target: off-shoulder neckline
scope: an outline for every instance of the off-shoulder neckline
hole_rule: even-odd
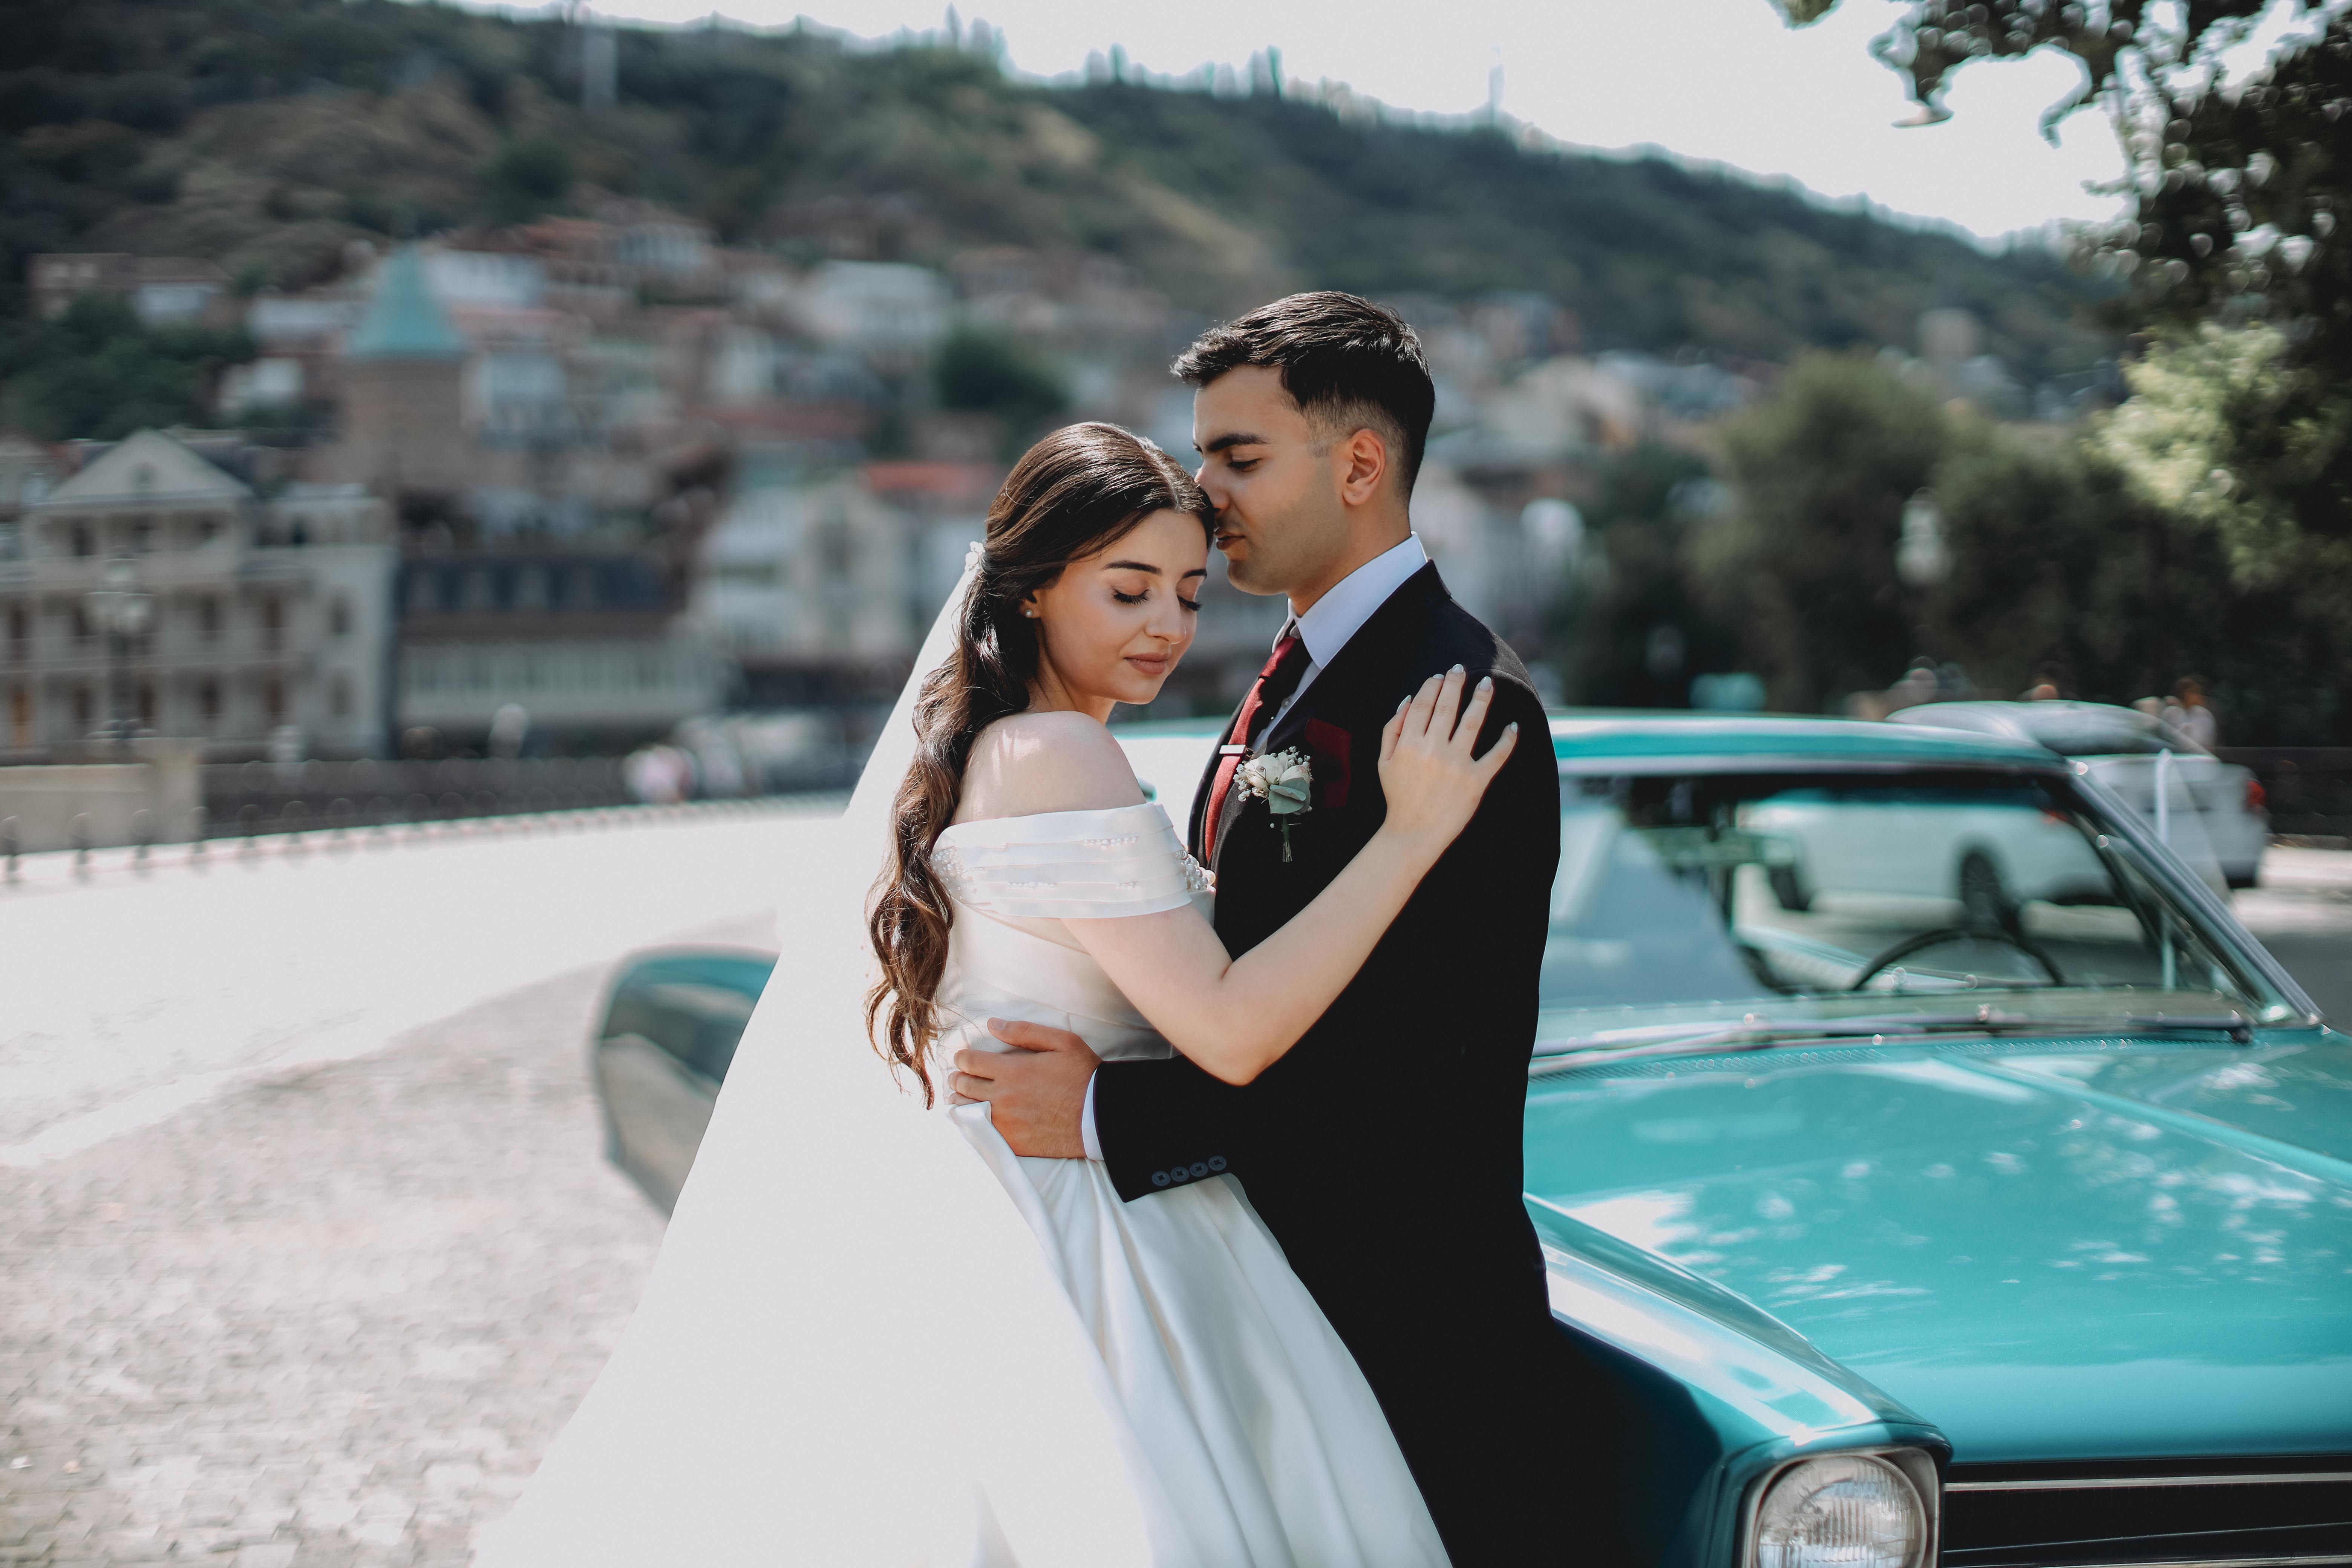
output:
[[[1058,811],[978,819],[951,824],[940,832],[940,840],[943,843],[950,836],[971,830],[989,829],[992,837],[1032,837],[1053,827],[1066,827],[1125,817],[1139,812],[1156,815],[1163,826],[1170,823],[1162,805],[1151,801],[1118,807]]]

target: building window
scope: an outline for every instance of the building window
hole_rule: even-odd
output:
[[[11,659],[22,661],[30,657],[30,618],[23,609],[11,607],[8,617],[8,635]]]
[[[93,554],[95,548],[92,531],[88,524],[77,523],[71,528],[70,545],[72,554],[77,557],[86,557]]]
[[[73,692],[72,708],[77,732],[87,733],[92,727],[95,709],[93,694],[88,686],[77,686]]]
[[[219,536],[222,527],[216,519],[206,517],[199,521],[196,526],[196,542],[199,546],[210,544]]]
[[[332,678],[330,688],[330,706],[331,715],[338,719],[346,718],[351,711],[352,700],[351,684],[347,676],[339,673]]]
[[[196,615],[199,636],[205,641],[217,639],[221,630],[222,617],[220,602],[215,598],[205,597],[196,602]]]
[[[137,688],[135,702],[138,720],[142,726],[150,729],[154,728],[157,715],[157,694],[155,687],[151,683],[142,683]]]
[[[407,605],[410,612],[429,613],[439,609],[439,596],[435,574],[419,570],[412,574],[407,584]]]
[[[32,695],[29,689],[19,687],[12,692],[10,742],[13,746],[25,747],[34,743],[33,727],[34,721]]]
[[[330,605],[328,620],[330,635],[338,638],[350,635],[352,621],[351,605],[347,598],[339,595],[332,600]]]
[[[276,679],[265,683],[263,694],[265,716],[268,723],[274,728],[286,722],[286,694],[283,683]]]
[[[149,553],[152,547],[153,525],[150,520],[142,518],[131,521],[129,531],[129,547],[131,553],[138,554]]]
[[[218,682],[212,680],[206,680],[199,684],[197,690],[197,705],[201,723],[208,730],[218,723],[221,714],[221,691]]]
[[[586,610],[594,608],[600,601],[600,588],[597,574],[593,567],[583,565],[574,568],[571,575],[569,601],[573,609]]]
[[[488,569],[478,569],[467,574],[465,580],[463,604],[465,608],[470,610],[489,610],[495,606],[495,584],[492,574]]]
[[[545,570],[533,564],[520,569],[515,577],[514,602],[517,610],[541,611],[548,607],[548,580]]]
[[[89,641],[95,634],[84,605],[77,602],[69,606],[70,634],[76,644],[84,644]]]
[[[849,527],[845,520],[835,519],[827,522],[819,530],[817,552],[823,573],[828,577],[836,580],[846,579],[851,575],[853,562],[853,545]]]
[[[281,649],[284,631],[284,609],[282,601],[275,597],[266,597],[260,603],[260,614],[263,650],[274,654]]]

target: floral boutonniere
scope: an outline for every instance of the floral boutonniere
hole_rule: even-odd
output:
[[[1311,809],[1313,775],[1307,754],[1294,749],[1253,757],[1241,763],[1236,775],[1246,795],[1266,800],[1271,816],[1269,824],[1279,827],[1283,835],[1283,861],[1292,860],[1290,832],[1292,818]]]

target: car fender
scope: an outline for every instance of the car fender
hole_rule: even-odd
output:
[[[1828,1357],[1793,1329],[1726,1289],[1532,1198],[1527,1204],[1541,1242],[1554,1317],[1614,1366],[1621,1396],[1650,1427],[1637,1468],[1673,1480],[1635,1501],[1625,1529],[1662,1567],[1732,1568],[1746,1562],[1746,1535],[1764,1483],[1793,1460],[1836,1453],[1891,1451],[1904,1457],[1929,1507],[1930,1552],[1940,1503],[1938,1481],[1952,1448],[1939,1430],[1864,1378]]]

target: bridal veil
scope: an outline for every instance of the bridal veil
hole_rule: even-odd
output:
[[[931,629],[846,812],[803,863],[780,867],[779,962],[748,1026],[636,1313],[610,1361],[507,1521],[482,1532],[479,1568],[644,1568],[645,1564],[1020,1565],[1024,1568],[1108,1568],[1150,1563],[1141,1487],[1150,1485],[1077,1317],[1022,1215],[965,1137],[897,1084],[867,1041],[862,999],[875,972],[862,914],[883,858],[891,799],[914,752],[913,705],[922,677],[948,657],[971,563]]]

